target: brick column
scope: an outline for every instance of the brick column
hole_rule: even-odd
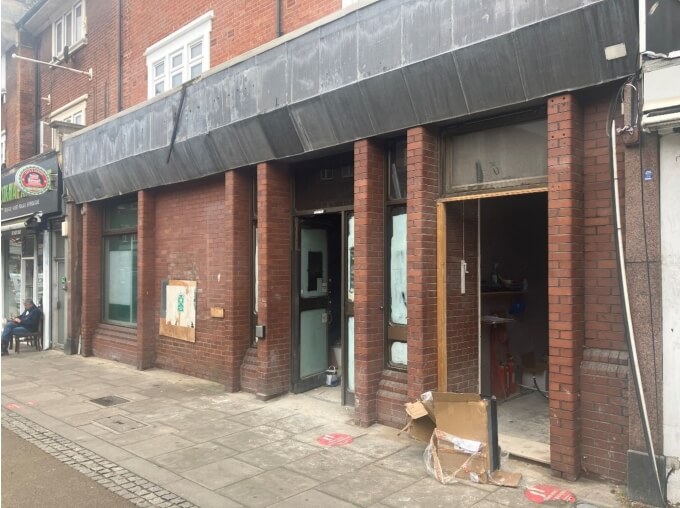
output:
[[[93,335],[96,328],[101,318],[101,285],[102,273],[101,268],[102,218],[101,209],[95,204],[87,203],[83,205],[84,213],[83,217],[82,250],[83,268],[82,273],[81,352],[82,356],[91,356]]]
[[[291,227],[291,197],[289,173],[285,167],[272,163],[262,163],[257,165],[259,262],[258,324],[266,326],[266,338],[258,343],[258,383],[257,398],[266,399],[289,391],[291,360],[291,249],[292,242]]]
[[[226,294],[225,311],[225,329],[224,346],[226,355],[225,376],[225,388],[229,393],[240,390],[240,370],[243,359],[250,342],[251,294],[251,201],[252,177],[244,169],[225,172],[225,227],[227,248],[226,257],[225,290]]]
[[[155,274],[155,263],[156,259],[155,248],[155,198],[149,190],[138,191],[138,220],[137,233],[138,249],[137,268],[138,272],[137,281],[137,330],[136,361],[138,370],[152,368],[155,363],[155,346],[158,329],[158,323],[156,317],[157,302],[155,296],[156,283]]]
[[[355,273],[355,418],[360,425],[367,426],[375,422],[377,418],[377,392],[381,374],[384,364],[384,262],[384,189],[385,156],[383,147],[376,140],[361,140],[354,143]]]
[[[7,108],[7,118],[11,118],[11,122],[6,122],[8,143],[7,147],[6,160],[9,167],[36,154],[35,100],[36,74],[36,64],[24,61],[14,60],[10,58],[7,62],[7,89],[9,94]],[[17,55],[32,58],[37,58],[33,49],[21,43],[15,50]]]
[[[548,99],[548,226],[549,230],[548,263],[549,331],[549,366],[551,465],[554,474],[573,481],[579,476],[581,465],[580,436],[581,431],[579,367],[581,363],[584,337],[584,240],[583,235],[584,217],[583,178],[583,130],[582,109],[572,94],[566,94]]]
[[[408,223],[407,238],[407,253],[408,282],[407,287],[408,309],[408,400],[417,399],[423,392],[436,388],[437,378],[436,279],[436,201],[438,190],[438,150],[435,130],[417,126],[407,132],[407,219]]]

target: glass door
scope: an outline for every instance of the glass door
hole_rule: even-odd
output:
[[[345,240],[344,256],[345,260],[344,264],[345,268],[344,273],[344,306],[344,344],[346,345],[343,349],[344,356],[342,364],[343,366],[341,379],[343,388],[342,395],[342,405],[354,405],[355,398],[354,393],[355,389],[354,348],[354,230],[354,216],[353,212],[345,212],[343,218],[344,231],[343,236]]]
[[[52,271],[52,290],[51,294],[52,304],[52,337],[53,343],[56,347],[63,348],[66,338],[67,331],[66,328],[66,288],[67,280],[66,271],[65,240],[59,232],[53,232],[53,239],[54,253]]]
[[[332,318],[329,307],[328,244],[328,228],[321,222],[312,218],[301,218],[297,220],[298,244],[296,249],[297,267],[297,333],[294,333],[293,392],[299,393],[325,384],[325,372],[329,364],[328,345],[328,325]]]

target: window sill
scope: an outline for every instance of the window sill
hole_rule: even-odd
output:
[[[88,43],[87,37],[83,37],[83,38],[73,45],[74,46],[69,47],[69,61],[76,52],[87,45]],[[54,55],[50,61],[51,64],[55,64],[60,65],[64,63],[63,52],[58,55]]]

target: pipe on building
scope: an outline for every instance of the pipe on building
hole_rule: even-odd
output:
[[[122,92],[123,80],[123,37],[122,39],[123,31],[123,0],[118,0],[118,70],[117,111],[121,112],[123,108]]]
[[[41,109],[42,105],[41,94],[41,80],[40,65],[35,62],[35,88],[34,86],[35,94],[35,111],[34,148],[34,153],[37,154],[42,153],[41,138]],[[40,60],[40,55],[41,41],[39,37],[34,38],[34,54],[35,60]]]
[[[275,35],[277,39],[279,37],[282,35],[282,13],[281,4],[282,0],[276,0],[276,13],[275,17],[276,29],[275,28],[276,33]]]

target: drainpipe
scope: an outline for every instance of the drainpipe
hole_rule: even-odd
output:
[[[120,112],[123,108],[122,92],[123,76],[123,33],[123,0],[118,0],[118,70],[117,111]]]
[[[282,34],[282,30],[281,28],[282,24],[281,1],[283,0],[276,0],[276,35],[275,33],[276,38],[280,37]]]

